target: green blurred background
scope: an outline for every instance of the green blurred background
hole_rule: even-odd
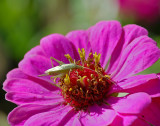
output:
[[[116,0],[101,0],[101,2],[98,0],[23,0],[25,1],[19,0],[0,0],[0,81],[1,85],[0,90],[0,126],[8,126],[6,117],[8,113],[16,106],[13,104],[5,100],[5,93],[2,89],[2,85],[6,77],[6,74],[12,69],[17,67],[20,60],[23,59],[24,54],[28,51],[33,47],[39,44],[40,39],[45,36],[52,33],[60,33],[65,35],[68,31],[79,29],[86,29],[97,22],[101,20],[120,20],[122,25],[125,25],[129,23],[138,23],[132,19],[123,18],[119,12],[119,8],[118,4]],[[160,34],[158,30],[153,30],[152,25],[144,25],[149,31],[149,35],[158,42],[158,45],[160,45]],[[160,72],[160,62],[158,62],[150,68],[144,71],[143,73]],[[160,27],[157,23],[157,27]]]

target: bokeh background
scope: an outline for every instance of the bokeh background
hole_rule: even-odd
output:
[[[6,74],[12,69],[18,67],[18,62],[23,59],[24,54],[28,51],[33,47],[39,44],[40,39],[45,36],[49,34],[56,33],[60,33],[65,35],[68,31],[79,29],[86,29],[101,20],[119,20],[123,26],[132,23],[140,25],[148,29],[150,38],[151,37],[156,41],[160,48],[160,0],[100,0],[102,1],[96,0],[0,0],[0,126],[8,126],[7,119],[7,115],[16,105],[5,100],[5,91],[2,90],[2,85],[6,77]],[[153,65],[153,66],[142,72],[144,74],[156,72],[156,73],[160,72],[160,60]],[[129,3],[125,2],[128,1]]]

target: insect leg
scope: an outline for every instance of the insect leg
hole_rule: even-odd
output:
[[[56,78],[57,77],[53,76],[49,78],[54,82],[57,80],[55,80]]]
[[[45,74],[38,75],[38,77],[45,76],[49,75],[45,73]]]
[[[52,57],[50,57],[50,59],[52,67],[54,67],[52,59],[54,58]]]
[[[53,81],[54,76],[50,77],[50,79],[54,82],[56,80],[54,79]],[[53,84],[53,83],[51,84],[59,88],[60,88],[60,86],[56,84]]]
[[[51,77],[50,79],[54,82],[56,82],[56,79],[65,75],[65,73],[61,73],[63,74],[59,74]],[[53,80],[53,78],[54,78],[54,79]]]
[[[52,63],[52,67],[53,67],[53,63],[52,60],[53,60],[60,64],[61,65],[66,64],[64,63],[63,62],[56,59],[52,57],[50,57],[51,63]]]

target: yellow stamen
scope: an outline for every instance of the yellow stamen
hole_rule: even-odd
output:
[[[87,59],[87,62],[90,63],[93,61],[93,56],[92,58],[93,54],[91,53],[93,52],[89,53],[89,55]]]
[[[98,56],[96,51],[95,54],[93,54],[95,61],[95,65],[97,65],[99,63],[101,55],[99,53]]]
[[[83,92],[83,90],[80,86],[80,90],[82,94]]]
[[[78,51],[82,62],[82,64],[84,64],[85,58],[85,51],[83,47],[81,51],[78,47]]]
[[[90,78],[94,78],[94,75],[93,74],[89,75],[92,77]]]
[[[68,59],[70,63],[73,63],[73,60],[69,54],[65,54],[64,56]]]
[[[112,78],[108,75],[105,75],[106,78],[110,79]]]
[[[66,77],[64,79],[64,83],[67,85],[71,84],[70,83],[70,79],[68,74],[66,74]]]
[[[72,91],[72,88],[70,88],[69,91]]]
[[[78,81],[85,86],[85,85],[83,80],[88,76],[82,76],[84,77],[79,76],[79,79],[76,81]]]
[[[90,52],[89,55],[89,57],[93,54]]]

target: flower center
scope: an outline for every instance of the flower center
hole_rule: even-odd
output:
[[[104,70],[101,66],[99,62],[100,60],[100,54],[97,54],[95,51],[95,54],[90,53],[88,58],[86,61],[85,57],[85,53],[84,49],[81,50],[79,49],[80,60],[73,63],[73,61],[69,54],[66,54],[65,57],[69,60],[71,64],[75,64],[77,66],[81,66],[78,68],[76,67],[72,69],[70,69],[69,73],[65,74],[64,76],[60,77],[59,82],[61,90],[61,93],[64,98],[66,104],[70,104],[75,110],[85,110],[90,106],[96,103],[96,104],[100,104],[99,105],[103,103],[103,99],[106,98],[107,93],[113,83],[113,82],[109,76],[109,75],[106,74]]]

